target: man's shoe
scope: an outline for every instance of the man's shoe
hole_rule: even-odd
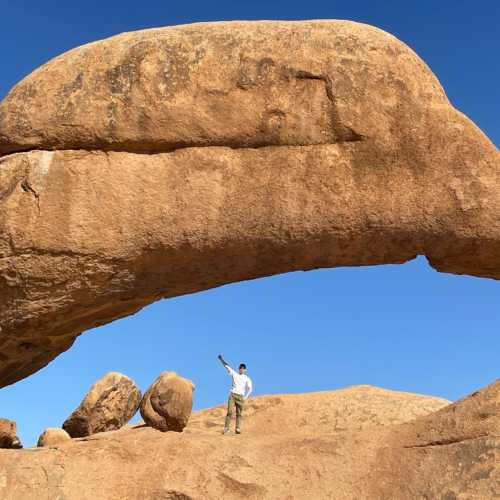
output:
[[[241,434],[241,430],[238,428],[236,428],[235,431],[236,434]]]
[[[224,428],[223,433],[224,435],[229,433],[229,429],[228,428]]]

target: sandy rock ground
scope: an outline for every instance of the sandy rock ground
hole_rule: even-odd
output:
[[[183,433],[162,433],[139,424],[77,440],[53,448],[0,451],[0,497],[9,500],[41,499],[92,500],[124,499],[139,500],[150,499],[173,500],[238,498],[269,499],[361,499],[398,498],[494,499],[500,494],[500,381],[455,404],[439,398],[385,390],[368,386],[356,386],[334,391],[304,394],[251,397],[247,405],[242,435],[221,435],[225,410],[224,405],[194,413]]]

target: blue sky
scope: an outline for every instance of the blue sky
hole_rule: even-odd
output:
[[[326,390],[354,384],[371,384],[387,388],[436,395],[455,400],[499,377],[500,339],[500,283],[496,281],[435,273],[423,257],[404,265],[335,269],[289,274],[226,286],[205,292],[158,302],[135,315],[83,334],[71,349],[32,377],[0,390],[0,416],[17,420],[19,434],[25,445],[32,445],[46,426],[59,426],[79,402],[92,383],[111,369],[130,375],[144,390],[162,370],[172,369],[196,382],[195,409],[221,403],[226,397],[229,380],[215,358],[220,351],[234,364],[245,360],[257,394]],[[476,122],[498,147],[500,143],[499,111],[500,107],[500,1],[421,1],[412,3],[399,1],[286,1],[216,2],[191,0],[162,2],[121,0],[74,2],[2,0],[0,98],[21,78],[49,59],[75,46],[124,31],[198,21],[230,19],[350,19],[372,24],[389,31],[410,45],[436,73],[453,104]]]

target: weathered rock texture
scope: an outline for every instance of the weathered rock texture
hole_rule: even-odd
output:
[[[0,176],[0,386],[10,384],[38,370],[71,345],[80,332],[135,312],[153,301],[237,281],[290,271],[339,266],[405,262],[421,254],[438,270],[500,279],[500,153],[482,132],[451,105],[432,71],[405,45],[380,29],[347,21],[259,22],[197,24],[127,33],[77,48],[47,63],[17,85],[0,104]]]
[[[37,446],[40,447],[55,446],[70,441],[71,437],[64,429],[60,428],[47,428],[40,436],[38,440]]]
[[[118,372],[110,372],[94,384],[76,410],[67,418],[62,427],[71,437],[82,437],[91,435],[95,433],[118,429],[128,422],[137,411],[141,400],[140,390],[130,378]]]
[[[398,427],[387,437],[386,446],[378,451],[377,460],[381,470],[391,470],[394,476],[407,479],[391,485],[381,482],[376,482],[376,469],[372,477],[377,493],[373,498],[417,498],[496,499],[500,497],[500,380],[462,400],[426,417],[422,417]],[[399,448],[398,454],[390,451],[395,447]]]
[[[0,451],[0,497],[10,500],[32,498],[35,491],[37,498],[68,498],[75,500],[223,499],[366,499],[495,499],[500,493],[500,381],[452,406],[440,399],[361,386],[336,391],[296,395],[277,395],[252,398],[247,404],[244,435],[221,436],[225,412],[225,405],[193,414],[183,433],[160,433],[144,426],[138,425],[68,443],[60,450]]]
[[[20,441],[16,434],[16,428],[17,430],[16,422],[5,418],[0,418],[0,448],[13,449],[23,448]]]
[[[164,371],[160,375],[146,391],[140,404],[140,412],[142,417],[146,424],[160,431],[172,431],[181,432],[186,426],[191,415],[193,402],[193,392],[195,387],[192,381],[179,376],[175,372],[169,371]]]

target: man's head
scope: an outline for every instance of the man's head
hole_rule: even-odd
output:
[[[241,374],[245,373],[246,369],[246,364],[242,363],[240,363],[239,368],[239,373]]]

